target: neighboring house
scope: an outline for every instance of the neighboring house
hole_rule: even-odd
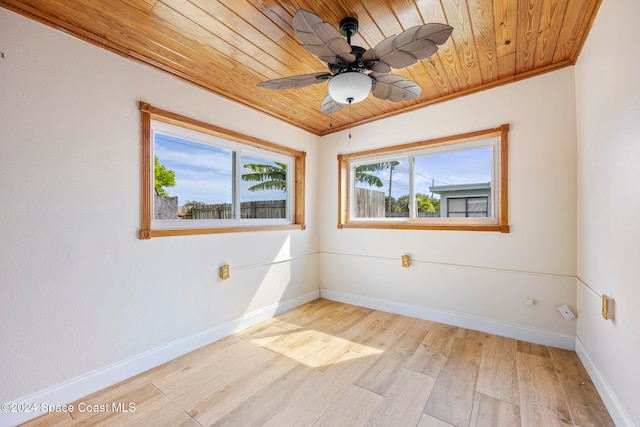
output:
[[[440,217],[488,217],[492,215],[491,208],[491,182],[485,183],[477,183],[453,185],[430,186],[430,191],[440,195]]]

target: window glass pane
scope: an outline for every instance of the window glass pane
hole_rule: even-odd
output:
[[[449,199],[448,202],[449,211],[450,213],[459,212],[465,213],[466,211],[466,199],[459,198],[457,199]]]
[[[353,202],[354,218],[380,218],[409,217],[409,171],[407,159],[398,159],[389,161],[368,163],[355,166],[354,175],[355,186]]]
[[[194,141],[178,138],[170,135],[154,133],[154,157],[155,193],[153,200],[154,219],[159,220],[227,219],[233,218],[233,187],[234,151]]]
[[[442,151],[432,154],[415,156],[414,161],[417,217],[442,217],[487,216],[487,204],[492,188],[492,148],[484,146],[460,150]],[[478,203],[469,209],[475,212],[482,212],[482,215],[467,215],[467,200],[468,196],[476,196],[485,201],[481,208]],[[441,200],[450,205],[441,206]]]
[[[467,208],[469,213],[483,213],[486,217],[488,199],[485,196],[480,198],[467,198]]]
[[[287,174],[288,164],[254,156],[247,156],[243,155],[241,161],[241,177],[242,183],[240,192],[241,214],[242,219],[287,218],[287,213]]]

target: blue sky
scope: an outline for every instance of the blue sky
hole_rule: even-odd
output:
[[[156,133],[154,144],[154,154],[158,156],[160,163],[175,172],[177,186],[165,188],[171,196],[177,196],[179,205],[183,205],[187,200],[193,200],[213,204],[232,202],[232,167],[233,163],[231,150],[212,146]],[[284,199],[284,191],[248,191],[247,188],[255,184],[242,182],[241,187],[242,200],[279,200]],[[243,156],[242,164],[251,163],[275,164],[255,157]]]
[[[430,193],[429,188],[432,184],[439,185],[447,185],[473,183],[485,183],[491,181],[491,147],[481,147],[467,150],[453,151],[425,156],[415,157],[416,191],[420,193]],[[394,168],[392,175],[392,197],[397,198],[409,194],[409,166],[406,160],[402,160],[399,165]],[[370,187],[365,184],[357,184],[361,187],[381,191],[388,195],[390,171],[388,169],[374,173],[384,183],[383,187]]]

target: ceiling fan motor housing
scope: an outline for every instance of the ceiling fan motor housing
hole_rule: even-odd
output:
[[[347,37],[347,41],[348,41],[350,45],[350,38],[357,33],[358,29],[358,20],[353,17],[346,17],[340,21],[340,32],[343,36]]]

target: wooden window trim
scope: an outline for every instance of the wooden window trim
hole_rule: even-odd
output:
[[[510,233],[510,227],[508,221],[508,135],[510,128],[510,124],[504,124],[499,127],[450,136],[375,149],[346,154],[338,154],[338,228],[409,229],[438,230],[480,231],[488,231],[506,233]],[[379,220],[373,221],[360,220],[351,222],[349,209],[350,203],[349,161],[353,160],[384,155],[401,154],[422,149],[450,145],[484,139],[499,136],[500,157],[499,161],[500,173],[498,181],[499,201],[496,224],[472,224],[466,225],[439,223],[435,224],[416,221],[408,221],[404,222]]]
[[[141,229],[139,235],[139,239],[148,239],[155,237],[211,234],[237,232],[274,230],[305,230],[305,165],[306,153],[304,152],[249,136],[154,107],[148,103],[140,102],[140,109],[142,121],[142,208]],[[151,149],[151,120],[173,125],[264,150],[293,157],[294,161],[294,206],[293,223],[284,225],[255,225],[224,227],[212,227],[169,229],[152,229],[152,222],[153,208],[152,204]]]

